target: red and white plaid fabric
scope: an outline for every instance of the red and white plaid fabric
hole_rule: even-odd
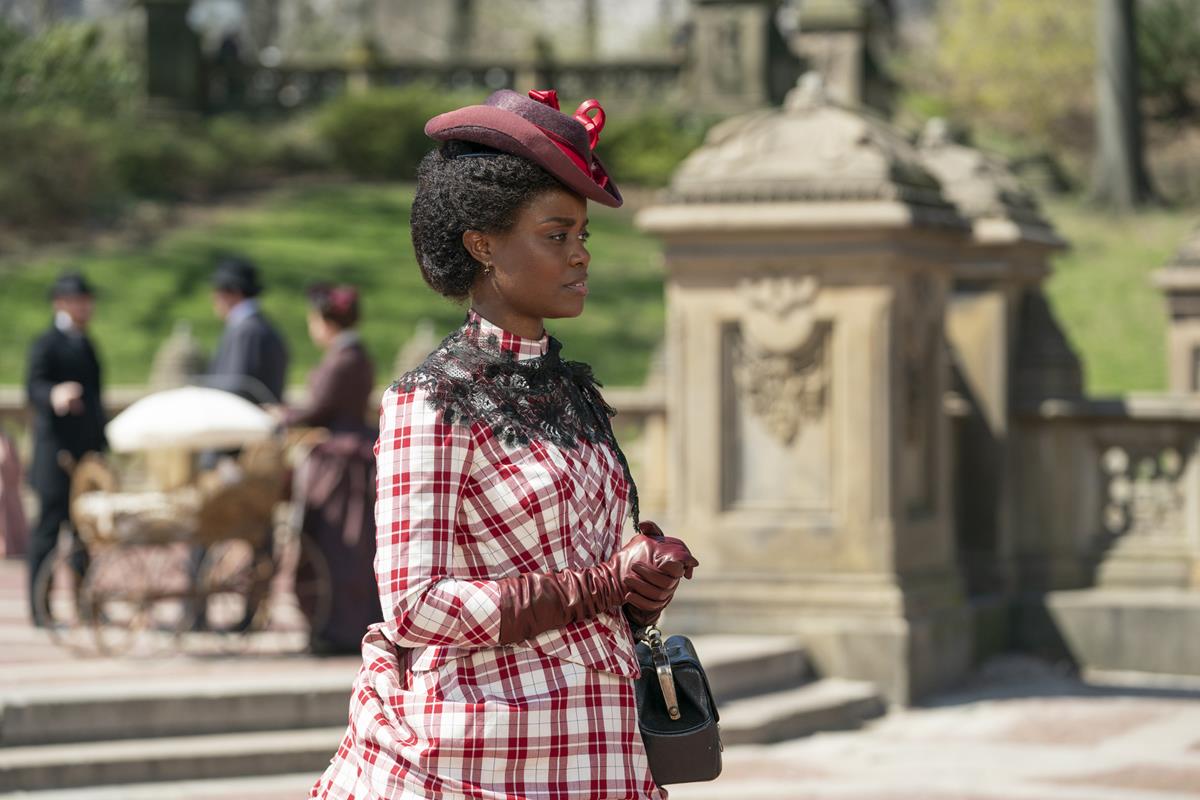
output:
[[[336,755],[309,797],[322,799],[465,798],[492,800],[580,798],[666,798],[667,793],[653,784],[638,728],[632,679],[639,674],[632,638],[621,616],[607,613],[516,645],[499,646],[499,595],[494,581],[509,575],[587,567],[607,559],[619,545],[628,508],[628,486],[616,456],[608,447],[581,442],[574,451],[537,441],[528,446],[505,446],[483,423],[446,425],[421,391],[391,390],[383,397],[377,457],[377,553],[375,567],[386,621],[370,629],[363,642],[363,664],[352,692],[349,728]],[[510,351],[520,360],[545,354],[549,340],[526,340],[506,332],[472,313],[466,327],[480,347]]]

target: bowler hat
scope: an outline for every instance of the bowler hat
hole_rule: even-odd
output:
[[[482,105],[472,105],[439,115],[429,120],[425,127],[426,134],[438,141],[459,140],[481,144],[500,151],[524,157],[540,166],[578,194],[606,206],[619,207],[623,201],[620,192],[593,151],[605,122],[605,114],[598,101],[591,99],[580,105],[573,117],[561,113],[555,90],[530,91],[528,98],[511,90],[499,90],[488,97]]]
[[[246,297],[254,297],[262,291],[262,286],[259,280],[258,272],[254,264],[250,261],[241,257],[232,256],[223,258],[218,262],[212,278],[212,284],[215,289],[222,291],[237,292]]]
[[[58,276],[51,288],[50,293],[51,299],[76,296],[84,296],[93,297],[95,293],[91,285],[82,274],[76,271],[65,271]]]

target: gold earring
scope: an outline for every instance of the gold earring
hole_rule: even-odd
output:
[[[491,274],[493,267],[492,262],[487,261],[484,267],[483,273],[485,276]]]

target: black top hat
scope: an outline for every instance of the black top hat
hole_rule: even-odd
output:
[[[258,271],[252,262],[247,259],[235,256],[221,259],[217,265],[212,278],[212,284],[215,289],[223,291],[237,292],[246,297],[254,297],[262,291],[262,286],[259,280]]]
[[[69,270],[62,273],[57,277],[50,290],[50,299],[77,296],[83,296],[94,297],[95,293],[93,288],[83,275],[77,271]]]

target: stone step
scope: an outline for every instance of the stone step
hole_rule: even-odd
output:
[[[708,635],[690,637],[708,677],[710,685],[719,702],[799,686],[812,678],[812,672],[806,651],[799,640],[786,636],[754,636]]]
[[[234,796],[237,786],[245,786],[246,797],[272,795],[272,787],[299,783],[297,775],[317,776],[337,748],[344,727],[322,728],[49,745],[0,749],[0,786],[13,791],[38,791],[43,799],[81,797],[70,790],[89,790],[88,798],[183,797]],[[722,739],[727,746],[771,743],[820,731],[853,729],[885,710],[883,700],[872,685],[855,681],[824,679],[796,688],[724,703],[721,708]],[[112,794],[118,786],[148,782],[185,782],[177,794],[160,785],[157,795],[153,790]],[[278,785],[264,776],[279,776]],[[106,794],[99,793],[104,786],[114,787]]]
[[[140,681],[116,674],[97,674],[94,681],[63,684],[46,680],[53,671],[49,666],[39,682],[30,667],[16,665],[0,670],[0,748],[93,741],[315,728],[344,724],[347,717],[350,691],[358,659],[342,659],[327,663],[291,664],[285,661],[248,662],[241,671],[236,664],[216,672],[176,664],[177,673],[152,675]],[[720,701],[800,685],[808,676],[807,658],[799,644],[789,637],[709,636],[693,640]]]
[[[798,687],[755,696],[718,705],[722,740],[725,745],[766,744],[804,736],[821,731],[857,729],[868,719],[879,716],[886,711],[886,703],[876,687],[871,683],[833,678],[826,678]]]
[[[275,775],[114,785],[26,792],[0,793],[0,800],[298,800],[307,796],[309,790],[317,778],[318,771]]]
[[[314,669],[304,673],[208,676],[202,678],[186,674],[142,683],[91,684],[7,689],[0,693],[0,755],[8,748],[36,745],[277,730],[296,730],[345,724],[348,714],[350,691],[355,671],[341,665],[336,669]]]
[[[16,791],[79,788],[131,783],[198,780],[305,772],[316,775],[328,764],[344,733],[344,726],[294,731],[276,731],[35,746],[0,749],[0,786]]]

